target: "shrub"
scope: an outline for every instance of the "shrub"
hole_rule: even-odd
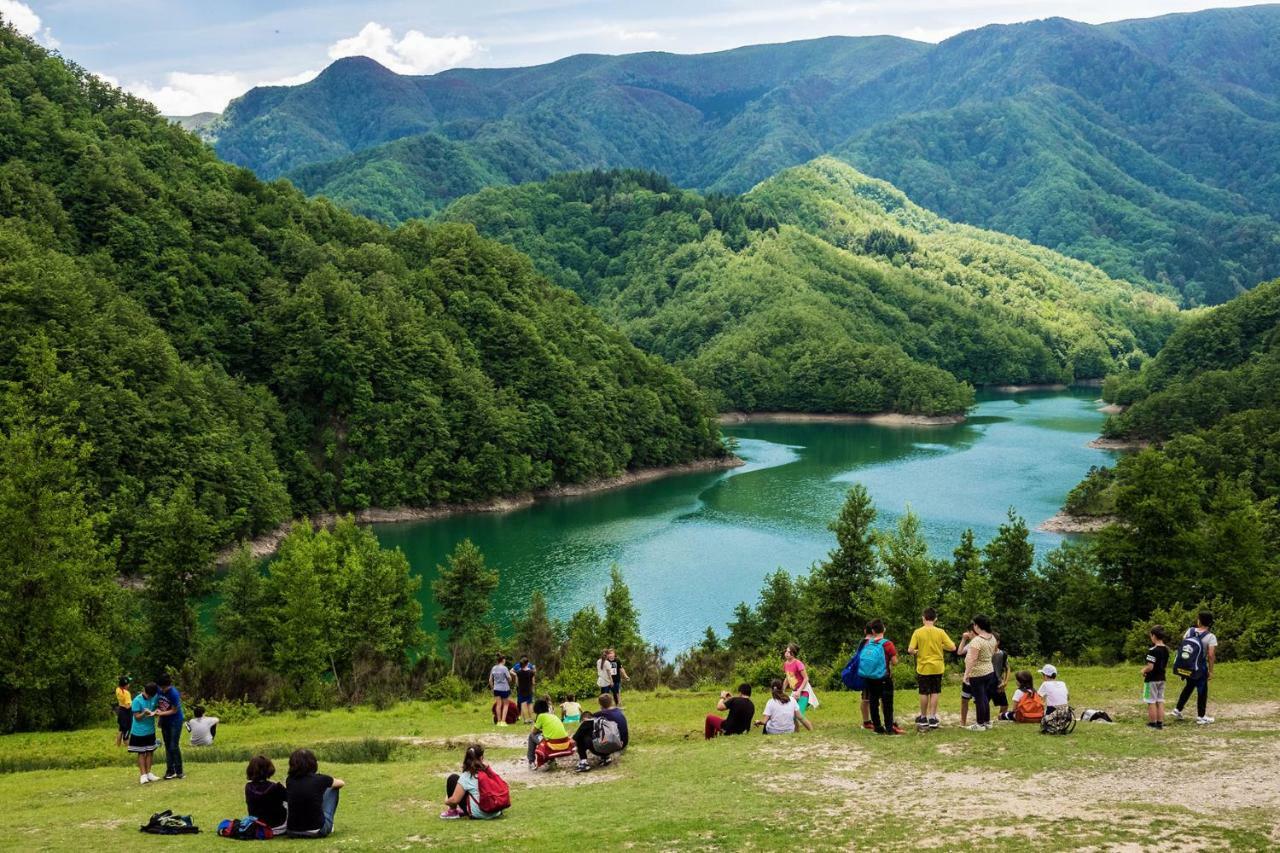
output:
[[[438,701],[462,702],[471,699],[474,693],[470,685],[457,675],[447,674],[438,680],[427,685],[422,689],[421,694],[424,699]]]

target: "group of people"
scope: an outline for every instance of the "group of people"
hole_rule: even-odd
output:
[[[267,756],[259,755],[250,760],[246,770],[245,803],[249,814],[269,826],[274,834],[306,838],[321,838],[332,834],[339,798],[339,792],[346,784],[343,780],[319,772],[318,761],[310,749],[297,749],[290,756],[286,782],[282,784],[272,779],[277,769]]]
[[[115,714],[117,722],[116,745],[126,747],[128,752],[136,755],[141,785],[162,779],[152,772],[154,753],[163,744],[165,752],[165,780],[185,778],[181,746],[181,734],[184,729],[189,732],[191,745],[195,747],[211,746],[216,736],[219,717],[206,715],[204,706],[195,705],[193,717],[186,718],[181,694],[168,673],[159,676],[156,681],[147,683],[136,696],[130,693],[131,678],[122,675],[115,690]]]

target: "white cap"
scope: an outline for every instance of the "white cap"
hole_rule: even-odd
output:
[[[1043,675],[1047,677],[1056,678],[1058,674],[1058,672],[1055,666],[1051,664],[1046,664],[1038,671]]]

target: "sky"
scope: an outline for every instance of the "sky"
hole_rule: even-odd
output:
[[[0,0],[0,15],[18,29],[98,75],[152,101],[168,116],[222,110],[228,101],[254,86],[304,83],[338,57],[366,54],[401,74],[427,74],[453,67],[517,66],[543,63],[576,53],[625,53],[654,50],[694,54],[745,45],[837,35],[891,34],[933,43],[976,26],[1061,16],[1092,23],[1249,3],[1202,0],[696,0],[470,0],[365,0],[361,2],[282,0]]]

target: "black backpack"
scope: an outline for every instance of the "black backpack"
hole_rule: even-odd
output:
[[[1184,680],[1194,678],[1208,671],[1205,659],[1205,651],[1201,634],[1194,627],[1182,640],[1175,655],[1173,665],[1173,672]]]
[[[141,832],[160,835],[194,834],[200,832],[189,815],[182,816],[173,814],[172,810],[166,810],[152,815],[147,823],[139,827]]]

